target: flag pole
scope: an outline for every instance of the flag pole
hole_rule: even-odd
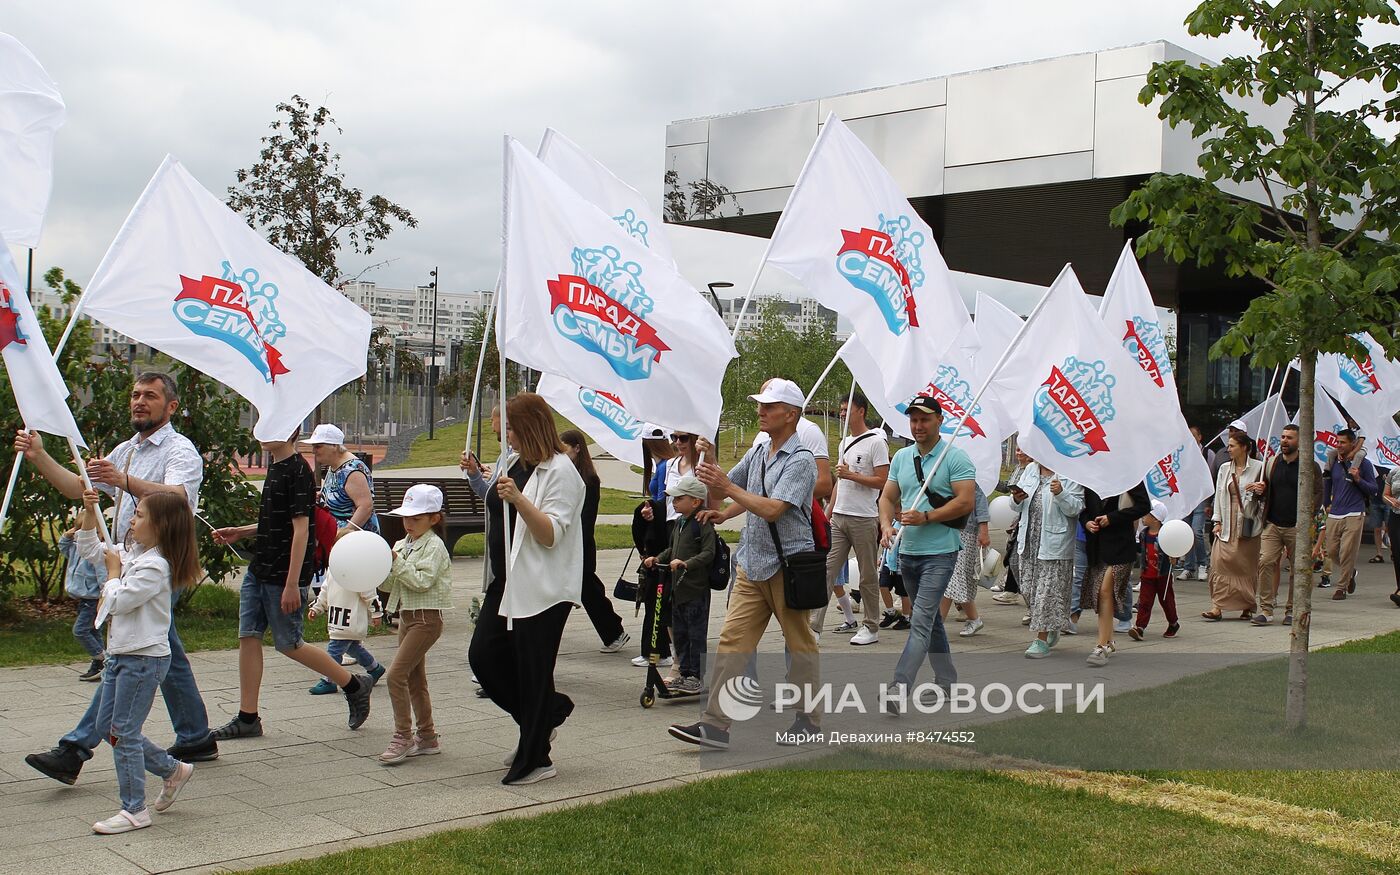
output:
[[[499,364],[500,453],[496,473],[496,483],[510,476],[507,464],[509,454],[506,386],[507,372],[502,330],[497,330]],[[503,203],[502,260],[498,282],[499,290],[493,302],[498,302],[505,293],[506,286],[504,278],[508,261],[511,163],[510,150],[511,137],[505,136],[503,140]],[[512,563],[512,550],[509,508],[503,506],[502,513],[504,566],[508,576]],[[503,324],[505,309],[497,303],[497,317]]]
[[[502,284],[498,275],[498,281],[491,301],[487,310],[483,330],[483,336],[477,362],[472,393],[471,410],[469,417],[464,452],[470,452],[473,434],[479,415],[478,406],[479,396],[486,352],[492,328],[497,301],[501,292]]]
[[[977,408],[981,399],[997,375],[1007,362],[1012,352],[1016,349],[1034,320],[1043,309],[1058,281],[1058,276],[1025,320],[996,363],[984,379],[980,387],[966,408],[968,415]],[[964,432],[965,418],[946,441],[941,441],[943,447],[935,460],[913,502],[906,510],[913,510],[929,488],[932,481],[952,445]],[[1061,272],[1061,277],[1069,268],[1068,263]]]
[[[821,373],[812,388],[804,399],[804,407],[808,405],[835,365],[840,358],[840,348],[836,354]],[[851,342],[848,339],[847,343]],[[841,346],[844,348],[845,344]]]
[[[1279,407],[1283,405],[1282,396],[1291,373],[1292,367],[1286,367],[1283,372],[1283,376],[1277,390],[1277,399],[1268,410],[1261,426],[1261,430],[1267,430],[1273,421],[1273,417],[1277,414]],[[1269,446],[1270,435],[1263,435],[1265,446]],[[1271,379],[1269,395],[1274,395],[1274,385]],[[1275,375],[1277,375],[1280,366],[1276,366]]]
[[[85,467],[79,448],[75,439],[70,436],[66,438],[73,459],[85,489],[93,489],[94,487]],[[97,527],[103,541],[112,544],[111,536],[106,524],[105,517],[100,513],[95,514]]]

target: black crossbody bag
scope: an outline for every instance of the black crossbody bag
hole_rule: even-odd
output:
[[[768,523],[773,542],[779,556],[784,578],[784,600],[790,610],[813,610],[826,606],[830,597],[827,586],[826,565],[826,553],[814,550],[796,552],[790,555],[785,552],[775,522]],[[766,458],[760,473],[760,494],[766,498]],[[810,528],[810,516],[808,522]]]
[[[936,494],[926,485],[920,457],[916,454],[913,459],[916,476],[924,490],[924,494],[933,509],[938,509],[950,501],[953,497],[946,497]],[[968,513],[959,517],[937,522],[956,530],[963,530],[972,514]]]

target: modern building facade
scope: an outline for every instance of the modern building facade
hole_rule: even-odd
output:
[[[791,300],[779,295],[756,293],[743,314],[743,324],[737,334],[754,331],[758,328],[764,314],[773,313],[789,329],[799,334],[814,330],[837,331],[837,313],[809,296]],[[742,297],[720,299],[721,315],[727,327],[733,332],[738,323],[744,302]]]
[[[824,120],[832,112],[872,149],[931,228],[951,269],[1043,286],[1069,261],[1088,291],[1101,294],[1124,244],[1142,229],[1112,227],[1108,213],[1156,172],[1196,174],[1200,147],[1187,130],[1173,129],[1137,100],[1152,64],[1175,59],[1201,65],[1210,62],[1166,41],[1038,61],[673,123],[667,127],[665,166],[676,186],[705,180],[724,193],[715,211],[685,224],[769,237]],[[1265,398],[1271,375],[1236,359],[1211,360],[1207,352],[1263,287],[1254,280],[1227,278],[1222,270],[1150,257],[1141,265],[1157,304],[1177,313],[1177,379],[1187,417],[1208,426],[1225,420]],[[1240,103],[1260,124],[1277,129],[1286,119],[1286,108],[1254,102]],[[1263,202],[1263,192],[1239,187],[1229,193]]]
[[[422,285],[409,289],[390,288],[371,282],[360,281],[345,284],[341,290],[354,303],[370,314],[376,327],[385,327],[391,334],[417,341],[429,342],[433,332],[434,289],[429,285]],[[437,336],[439,344],[464,340],[476,314],[490,307],[493,292],[483,291],[462,293],[443,291],[437,294]]]

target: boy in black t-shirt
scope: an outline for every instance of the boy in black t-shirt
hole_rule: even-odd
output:
[[[306,645],[302,635],[304,614],[309,600],[309,586],[314,568],[315,538],[313,520],[317,490],[310,468],[296,450],[299,429],[286,441],[262,441],[262,448],[272,456],[262,491],[257,525],[221,528],[212,533],[216,543],[230,544],[248,536],[256,536],[254,553],[240,591],[239,635],[240,713],[224,726],[213,731],[216,740],[262,736],[262,724],[257,709],[263,670],[262,640],[270,628],[276,650],[339,685],[348,700],[350,729],[356,729],[368,719],[372,681],[368,676],[348,671],[322,649]]]

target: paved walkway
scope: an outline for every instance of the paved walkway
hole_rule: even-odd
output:
[[[500,786],[501,759],[515,744],[514,725],[488,702],[474,696],[464,655],[468,634],[465,608],[480,582],[479,561],[462,559],[453,566],[459,595],[444,638],[430,656],[431,686],[445,753],[388,769],[373,760],[391,735],[391,714],[386,692],[375,692],[373,714],[362,730],[348,731],[342,697],[306,695],[314,676],[268,649],[262,707],[267,735],[259,739],[224,743],[219,761],[200,765],[180,802],[149,829],[116,838],[91,835],[90,825],[118,807],[110,751],[101,748],[75,787],[61,786],[25,766],[23,754],[48,748],[78,718],[94,688],[77,680],[79,664],[0,670],[0,823],[0,872],[74,875],[227,870],[395,840],[694,780],[718,764],[666,736],[667,723],[695,717],[697,704],[660,702],[650,711],[637,706],[644,672],[627,664],[635,648],[616,654],[598,654],[598,639],[581,610],[568,623],[557,670],[558,684],[578,705],[554,746],[559,778],[517,789]],[[1255,658],[1287,651],[1287,630],[1200,621],[1206,584],[1192,582],[1177,587],[1184,627],[1181,639],[1130,642],[1105,670],[1088,669],[1083,661],[1093,641],[1084,635],[1064,640],[1052,658],[1033,663],[1018,658],[1028,637],[1018,622],[1023,610],[979,599],[988,627],[973,639],[953,638],[960,665],[989,665],[973,654],[1025,666],[1062,680],[1111,677],[1128,685],[1163,682],[1162,657],[1190,652]],[[1360,595],[1334,603],[1320,590],[1312,640],[1319,646],[1400,628],[1400,614],[1385,597],[1393,587],[1390,566],[1362,565]],[[194,654],[194,667],[214,722],[222,722],[237,711],[237,669],[233,650]],[[827,633],[821,642],[828,679],[853,655],[846,637]],[[887,632],[859,657],[892,667],[906,634]],[[158,701],[146,729],[159,742],[172,738],[164,709]],[[609,551],[600,561],[602,579],[616,579],[625,551]],[[780,661],[781,642],[774,624],[760,649]],[[738,767],[791,751],[764,744]],[[395,650],[391,637],[370,642],[379,659],[388,661]],[[710,645],[720,630],[723,598],[714,601]],[[640,626],[627,606],[624,619],[635,640]],[[758,730],[741,726],[735,732],[756,744]]]

